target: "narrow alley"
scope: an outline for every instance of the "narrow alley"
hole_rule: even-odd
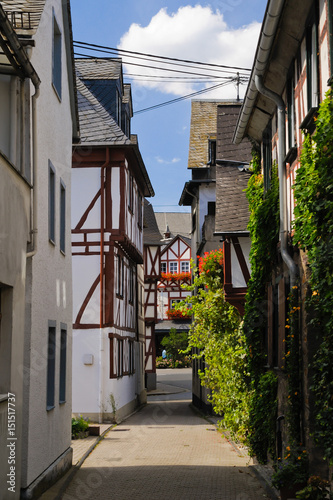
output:
[[[267,497],[258,480],[250,473],[249,458],[243,456],[217,431],[215,426],[191,408],[191,393],[189,389],[191,369],[159,371],[157,390],[150,393],[147,405],[122,423],[109,431],[84,462],[72,480],[62,498],[66,500],[78,499],[153,500],[259,500]]]

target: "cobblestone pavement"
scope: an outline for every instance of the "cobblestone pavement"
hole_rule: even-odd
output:
[[[248,457],[242,456],[212,425],[191,409],[188,399],[174,399],[167,401],[156,395],[143,409],[118,426],[109,431],[84,462],[62,496],[63,500],[83,500],[88,499],[101,500],[260,500],[268,497],[258,480],[252,475]]]

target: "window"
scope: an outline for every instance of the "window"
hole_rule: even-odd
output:
[[[142,197],[140,193],[138,196],[138,225],[141,230],[143,225],[142,222],[143,212],[142,201]]]
[[[177,273],[178,271],[178,262],[170,262],[169,267],[169,272],[173,274],[173,273]]]
[[[121,126],[121,114],[122,102],[120,93],[118,89],[116,89],[116,121],[119,126]]]
[[[183,299],[171,299],[170,304],[170,309],[174,309],[176,306],[178,304],[183,301],[181,300]]]
[[[165,262],[161,262],[161,273],[166,273],[167,271],[167,263]]]
[[[133,265],[130,265],[129,272],[129,302],[132,303],[134,302],[134,289],[135,271]]]
[[[61,98],[61,94],[62,72],[62,39],[61,32],[53,12],[53,40],[52,63],[52,80],[53,86],[60,100]]]
[[[207,211],[208,215],[210,215],[215,216],[216,210],[216,203],[211,201],[207,203]]]
[[[120,339],[118,339],[117,342],[117,377],[122,377],[123,375],[123,343],[124,341]]]
[[[66,222],[66,189],[64,184],[61,180],[60,185],[60,249],[64,254],[65,252],[65,244]]]
[[[190,272],[190,262],[188,261],[182,261],[181,264],[181,272]]]
[[[135,372],[135,366],[134,347],[134,343],[133,341],[129,341],[129,372],[130,374],[134,374]]]
[[[55,171],[53,166],[51,162],[49,160],[49,239],[54,245],[55,241]]]
[[[318,67],[317,44],[317,27],[315,22],[307,28],[306,39],[307,65],[307,90],[308,110],[309,112],[314,108],[318,108]]]
[[[133,187],[134,189],[133,182],[133,177],[129,172],[128,185],[128,207],[131,212],[133,212]]]
[[[60,369],[59,390],[59,403],[65,403],[66,399],[66,381],[67,349],[67,325],[61,323],[61,331],[60,340],[61,340],[60,347]]]
[[[122,257],[118,254],[117,257],[117,295],[121,298],[123,298],[123,294],[124,276],[124,262]]]
[[[288,129],[288,137],[287,135],[288,143],[288,148],[289,150],[294,147],[296,143],[295,134],[295,108],[294,85],[294,79],[291,75],[287,81],[287,107]]]
[[[56,346],[56,321],[49,321],[48,338],[47,364],[47,402],[47,410],[51,410],[54,406],[55,396],[55,368]]]
[[[216,140],[209,140],[208,155],[209,160],[208,164],[214,166],[216,163]]]

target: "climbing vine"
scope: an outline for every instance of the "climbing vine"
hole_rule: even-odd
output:
[[[247,382],[250,390],[251,396],[249,403],[249,415],[248,442],[251,454],[256,455],[260,462],[266,463],[268,453],[274,456],[275,440],[275,424],[277,408],[277,379],[274,373],[265,373],[266,355],[264,342],[267,325],[267,314],[266,283],[270,280],[272,265],[276,262],[279,221],[278,184],[277,168],[273,167],[271,177],[270,189],[265,192],[259,153],[253,150],[252,168],[253,174],[249,181],[246,192],[249,203],[250,217],[248,226],[251,238],[251,250],[250,254],[251,272],[246,298],[243,331],[245,335],[249,374]]]
[[[286,414],[288,427],[288,433],[290,444],[293,448],[302,441],[301,436],[301,379],[300,368],[301,364],[300,355],[300,313],[299,294],[298,286],[293,286],[290,292],[288,299],[289,305],[286,323],[285,354],[285,366],[284,366],[288,384],[288,405]]]
[[[306,307],[310,320],[310,325],[317,338],[317,348],[311,366],[313,373],[313,380],[311,388],[315,399],[315,437],[318,443],[324,448],[328,459],[333,462],[333,355],[333,201],[333,112],[332,91],[329,91],[320,107],[316,123],[316,133],[311,137],[308,133],[305,137],[301,158],[301,165],[297,173],[296,181],[294,189],[295,197],[295,204],[294,241],[306,254],[310,271],[309,285],[310,289],[306,303]]]
[[[249,203],[250,217],[248,228],[251,236],[251,249],[250,253],[251,275],[248,285],[245,308],[244,325],[244,332],[246,336],[250,372],[252,381],[257,382],[264,370],[265,360],[264,339],[267,322],[266,284],[270,278],[272,266],[276,259],[277,251],[279,220],[278,185],[277,169],[274,165],[272,171],[271,188],[265,193],[263,178],[261,173],[260,158],[258,152],[253,152],[253,174],[250,178],[246,192]]]
[[[210,400],[217,414],[223,415],[222,424],[239,437],[244,437],[248,422],[248,408],[249,392],[245,382],[247,371],[245,351],[245,341],[241,327],[241,319],[238,310],[225,301],[223,286],[223,254],[221,250],[205,253],[203,258],[199,258],[199,269],[193,268],[194,280],[192,286],[185,286],[189,290],[196,293],[188,298],[181,307],[187,307],[186,302],[191,304],[194,319],[189,334],[189,347],[201,351],[196,357],[203,357],[205,361],[205,370],[199,373],[202,385],[212,390]]]

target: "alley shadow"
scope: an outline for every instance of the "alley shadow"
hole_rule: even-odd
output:
[[[120,466],[115,463],[115,459],[110,459],[110,466],[80,469],[61,498],[65,500],[84,500],[88,499],[101,500],[107,500],[111,499],[118,500],[259,500],[267,498],[264,490],[258,481],[250,472],[250,467],[206,466],[177,465],[169,466]],[[138,456],[138,460],[142,459]]]

